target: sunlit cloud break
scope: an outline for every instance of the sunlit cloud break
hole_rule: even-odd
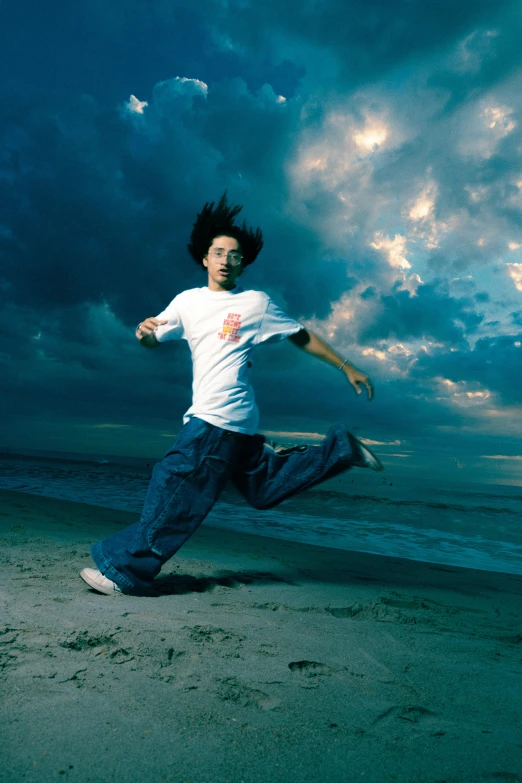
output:
[[[522,456],[518,455],[481,455],[481,459],[503,460],[522,461]]]
[[[522,263],[507,263],[506,265],[509,275],[512,279],[515,284],[517,290],[522,291]]]

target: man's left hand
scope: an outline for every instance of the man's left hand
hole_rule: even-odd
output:
[[[373,387],[367,375],[359,371],[354,367],[350,365],[346,365],[343,370],[348,380],[358,395],[362,393],[362,387],[366,388],[368,396],[368,400],[372,400],[374,395]]]

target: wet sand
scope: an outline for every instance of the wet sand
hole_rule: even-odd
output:
[[[1,781],[32,783],[67,780],[83,783],[299,783],[306,781],[337,783],[397,781],[407,783],[522,783],[522,576],[494,573],[311,546],[203,526],[166,567],[159,581],[160,597],[102,596],[91,591],[78,577],[79,570],[90,563],[89,544],[137,518],[132,514],[1,490],[0,517],[2,591],[0,607]]]

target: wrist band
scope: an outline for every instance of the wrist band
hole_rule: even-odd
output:
[[[341,370],[342,370],[342,369],[345,365],[346,364],[347,364],[349,360],[347,359],[345,359],[343,363],[340,365],[338,369]]]

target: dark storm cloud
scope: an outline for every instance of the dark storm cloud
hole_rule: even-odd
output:
[[[392,338],[403,341],[409,339],[430,339],[452,344],[461,343],[467,335],[473,334],[484,318],[474,311],[474,300],[467,298],[457,298],[450,296],[448,286],[438,281],[429,284],[419,285],[414,296],[408,290],[398,290],[386,295],[382,294],[379,301],[368,312],[370,323],[363,327],[358,339],[364,344],[379,340]]]
[[[202,4],[208,14],[209,22],[226,43],[254,56],[270,51],[275,58],[282,50],[307,68],[307,84],[318,77],[343,82],[343,91],[352,90],[369,81],[381,78],[392,69],[409,64],[436,51],[486,20],[491,25],[517,5],[511,0],[497,3],[494,10],[488,0],[479,0],[455,3],[448,0],[414,3],[402,0],[390,4],[387,0],[374,0],[370,3],[359,0],[341,3],[337,0],[303,3],[296,0],[283,3],[273,0],[257,3],[236,2]],[[332,86],[329,82],[322,87],[327,90]]]
[[[299,259],[299,275],[308,268],[308,279],[317,281],[320,297],[305,292],[299,301],[300,312],[327,313],[340,284],[348,282],[344,262],[331,260],[332,277],[326,279],[317,266],[318,239],[310,229],[283,212],[286,191],[283,166],[290,129],[296,124],[295,109],[280,104],[268,85],[253,95],[239,79],[219,85],[208,97],[195,82],[175,79],[155,85],[152,104],[143,115],[122,108],[117,112],[100,111],[93,99],[85,95],[73,105],[62,108],[14,102],[7,108],[3,127],[6,150],[2,173],[13,185],[4,195],[3,213],[7,231],[1,236],[4,277],[13,301],[43,310],[102,300],[109,302],[117,314],[130,324],[161,308],[181,289],[203,284],[203,273],[188,257],[185,248],[195,214],[207,198],[217,197],[227,186],[234,201],[248,195],[245,217],[255,224],[267,225],[265,258],[280,268],[283,296],[295,297],[293,259]],[[265,272],[262,268],[257,278],[264,283]]]
[[[66,4],[57,0],[36,4],[30,0],[20,0],[5,13],[0,31],[0,61],[4,77],[0,86],[0,94],[59,95],[65,98],[83,93],[94,94],[102,106],[109,107],[131,92],[149,93],[151,85],[178,73],[199,77],[209,83],[240,76],[255,90],[267,82],[286,95],[293,95],[305,69],[278,52],[272,60],[263,50],[252,57],[252,52],[236,50],[223,41],[229,25],[226,16],[220,21],[224,31],[217,34],[212,20],[221,12],[221,2],[209,2],[196,5],[189,0],[154,0],[144,3],[139,0],[128,0],[123,4],[108,4],[99,0]]]
[[[420,356],[418,361],[412,372],[414,378],[442,376],[456,383],[463,383],[475,384],[498,395],[500,403],[519,406],[522,402],[522,334],[518,333],[513,335],[479,339],[472,350],[454,350],[449,352],[436,349],[429,355]]]
[[[81,3],[64,3],[57,0],[36,4],[30,0],[22,0],[6,9],[0,31],[0,60],[4,76],[0,89],[3,94],[21,93],[36,96],[40,94],[70,96],[86,92],[95,95],[104,106],[113,105],[120,97],[134,90],[148,90],[152,84],[184,68],[198,70],[202,64],[199,52],[209,52],[211,44],[203,21],[191,3],[171,3],[169,7],[156,2],[144,3],[129,1],[121,5],[93,0]]]
[[[105,305],[82,305],[65,308],[57,314],[43,316],[27,307],[21,308],[10,305],[1,312],[0,325],[3,335],[17,323],[17,349],[0,353],[0,391],[10,417],[42,414],[59,417],[65,422],[105,421],[133,426],[165,427],[167,422],[178,427],[182,414],[190,406],[191,369],[190,354],[185,344],[178,344],[161,351],[147,351],[139,346],[132,330],[126,329]]]
[[[519,45],[522,26],[522,10],[519,3],[512,2],[497,6],[497,14],[479,18],[474,22],[474,26],[461,43],[460,52],[464,59],[457,69],[449,67],[435,71],[430,78],[430,84],[449,93],[451,97],[444,109],[447,114],[472,93],[475,100],[482,94],[486,93],[491,87],[509,77],[512,72],[520,67],[520,58]],[[500,36],[500,47],[497,40]]]
[[[293,95],[305,75],[307,88],[319,79],[325,91],[342,86],[343,93],[382,77],[392,69],[417,67],[419,60],[437,52],[478,27],[504,24],[514,43],[519,18],[514,0],[492,4],[487,0],[412,2],[401,0],[392,4],[384,0],[340,2],[336,0],[309,3],[264,1],[257,3],[204,0],[196,5],[188,0],[153,0],[147,3],[131,0],[119,5],[93,0],[65,5],[57,0],[39,4],[22,0],[10,6],[0,30],[0,54],[3,70],[2,93],[22,92],[36,94],[57,91],[69,94],[94,93],[104,106],[114,103],[122,93],[149,91],[150,85],[181,72],[210,83],[241,76],[253,90],[267,82],[287,96]],[[486,81],[486,73],[470,75],[475,80],[456,79],[455,74],[444,71],[436,77],[456,93],[468,92]],[[490,65],[489,83],[504,74],[509,66],[507,54]],[[484,45],[480,37],[467,43],[470,56],[483,57]]]

